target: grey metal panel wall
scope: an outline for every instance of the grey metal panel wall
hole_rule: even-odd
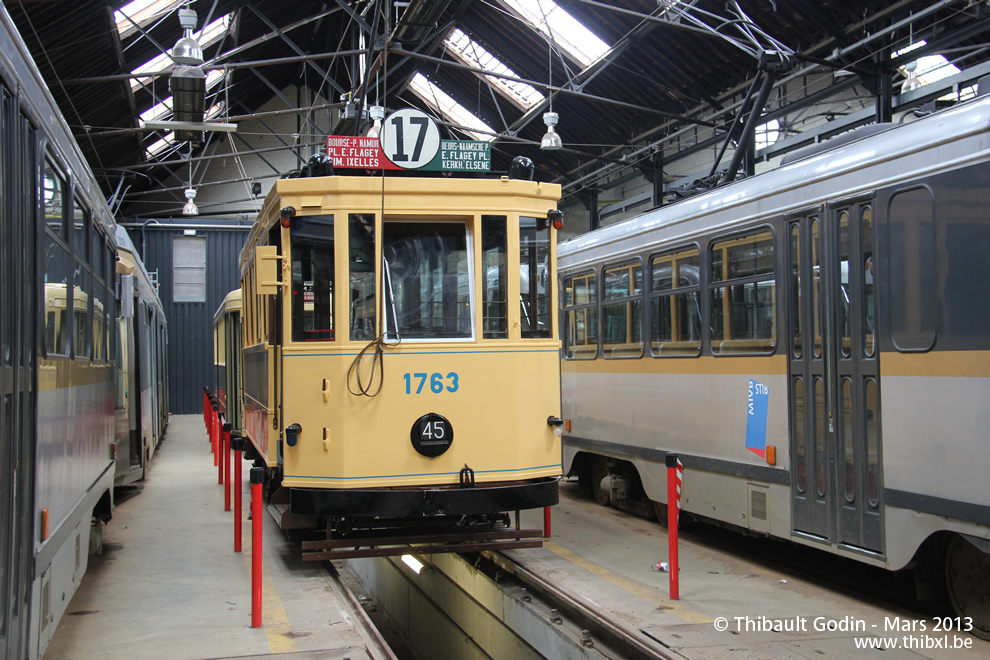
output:
[[[168,353],[170,412],[177,414],[202,413],[202,390],[204,386],[214,387],[212,339],[212,325],[214,313],[227,294],[241,285],[237,258],[251,226],[245,225],[213,229],[196,226],[196,236],[206,237],[206,303],[173,302],[172,241],[174,236],[182,236],[184,227],[180,225],[150,224],[144,228],[143,237],[141,227],[127,226],[148,270],[158,272],[160,296],[168,323]]]

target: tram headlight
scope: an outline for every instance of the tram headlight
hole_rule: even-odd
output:
[[[551,223],[554,229],[558,230],[562,229],[563,225],[563,212],[558,209],[550,209],[547,213],[547,218]]]
[[[552,427],[554,434],[558,437],[562,436],[563,432],[563,419],[559,417],[549,416],[547,419],[547,425]]]

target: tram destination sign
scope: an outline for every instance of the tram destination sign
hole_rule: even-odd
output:
[[[438,127],[426,114],[414,109],[404,109],[391,114],[385,121],[378,137],[327,136],[327,153],[332,159],[335,168],[438,171],[451,172],[488,172],[491,168],[491,144],[483,141],[440,140]]]

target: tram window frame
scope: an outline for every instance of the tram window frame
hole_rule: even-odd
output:
[[[483,280],[482,295],[482,335],[484,339],[508,339],[508,215],[481,215],[481,271]]]
[[[369,342],[376,337],[378,303],[376,291],[376,213],[349,213],[348,218],[348,292],[348,340]]]
[[[392,288],[394,304],[384,311],[384,330],[389,333],[396,332],[403,341],[426,342],[456,342],[477,341],[475,312],[477,308],[474,235],[473,228],[475,218],[471,216],[424,215],[411,217],[397,216],[384,218],[382,233],[382,257],[389,262],[389,280]],[[396,253],[396,247],[413,239],[429,235],[431,230],[442,243],[445,239],[462,241],[460,249],[463,253],[462,266],[449,271],[450,258],[457,245],[449,252],[441,270],[423,271],[422,254],[432,255],[419,251],[415,272],[403,273],[401,255]],[[440,275],[440,302],[436,301],[438,271]],[[429,289],[430,299],[424,302],[422,296]],[[455,286],[450,288],[450,277],[456,278]],[[412,227],[421,227],[418,232],[406,231]],[[441,310],[440,316],[435,315],[438,303]],[[437,331],[437,320],[445,327]],[[452,317],[447,314],[452,309],[456,312]],[[410,320],[419,321],[416,325],[410,325]],[[424,276],[432,279],[423,283]],[[459,310],[466,305],[466,312]]]
[[[331,342],[336,340],[336,270],[337,262],[336,253],[335,218],[333,214],[295,216],[290,230],[291,282],[290,310],[291,314],[291,341],[297,343]],[[312,307],[307,310],[307,285],[312,293]],[[263,310],[260,304],[256,311],[259,323]],[[260,341],[261,326],[256,326]],[[305,327],[308,321],[312,322],[313,328]],[[317,308],[317,299],[321,298],[321,304]],[[316,276],[326,274],[319,281]],[[302,279],[308,275],[314,279]]]
[[[887,217],[886,264],[885,281],[888,292],[886,299],[891,302],[888,317],[892,343],[899,352],[925,352],[933,348],[937,340],[938,323],[937,260],[935,252],[936,219],[935,196],[930,186],[922,185],[898,190],[891,195],[887,204]],[[927,201],[913,199],[915,193],[927,193]],[[904,199],[903,205],[896,203]]]
[[[41,214],[45,219],[45,226],[52,234],[60,238],[68,248],[67,210],[67,186],[65,172],[50,155],[46,153],[41,180],[39,184],[39,199],[41,207]],[[58,222],[48,222],[50,210],[54,211],[57,207],[58,215],[51,215],[52,219],[58,217]],[[46,185],[49,180],[54,181],[51,189]],[[51,197],[46,193],[51,190]],[[48,179],[50,173],[52,178]],[[57,230],[52,228],[57,226]]]
[[[696,357],[701,355],[703,340],[704,314],[701,283],[703,268],[702,258],[703,252],[698,244],[690,244],[672,250],[651,254],[648,260],[649,287],[647,312],[650,350],[651,357],[675,358]],[[670,325],[671,334],[677,336],[666,342],[658,341],[659,337],[653,322],[659,322],[660,306],[664,298],[675,298],[675,304],[671,306],[671,310],[676,308],[678,318],[674,325]],[[679,339],[682,328],[679,317],[682,311],[679,296],[687,296],[688,307],[692,301],[696,312],[697,332],[696,339]],[[671,280],[669,288],[654,288],[656,281],[654,275],[655,261],[671,259]],[[697,280],[695,284],[682,285],[681,261],[688,259],[693,255],[696,260]],[[677,282],[673,278],[673,265],[677,266]],[[657,316],[654,315],[654,303],[657,303]]]
[[[638,256],[603,265],[601,272],[600,284],[601,288],[599,314],[601,325],[600,340],[602,355],[605,359],[638,359],[644,355],[644,339],[643,316],[645,281],[643,260]],[[605,308],[625,306],[624,314],[626,322],[625,331],[626,338],[632,341],[608,343],[607,331],[608,316]],[[627,281],[632,285],[626,288],[634,292],[610,297],[608,271],[622,271],[628,271],[630,276]],[[634,270],[638,270],[638,277],[632,274]],[[637,333],[637,329],[639,341],[635,341]],[[638,292],[636,283],[638,280]],[[633,331],[630,335],[630,327]]]
[[[771,225],[760,225],[744,232],[713,237],[708,243],[706,268],[708,276],[708,305],[709,347],[714,356],[770,355],[777,351],[779,326],[778,312],[779,296],[777,277],[778,271],[776,260],[778,254],[776,233]],[[770,255],[758,255],[753,261],[755,267],[732,277],[733,271],[743,265],[741,261],[733,262],[730,251],[725,258],[716,259],[716,251],[745,245],[749,241],[758,240],[754,250],[758,250],[758,243],[766,240],[764,236],[769,238]],[[725,330],[739,328],[739,317],[735,314],[741,309],[746,314],[742,317],[745,326],[750,326],[744,334],[758,333],[762,324],[760,317],[761,312],[769,311],[770,329],[766,336],[742,337],[724,337]],[[770,300],[761,305],[761,285],[769,284]],[[733,294],[730,290],[741,287],[743,302],[732,302]],[[716,279],[716,269],[720,264],[723,270]],[[729,290],[729,294],[715,295],[718,290],[724,291]],[[715,331],[717,318],[722,320],[718,325],[720,332]],[[752,295],[749,291],[755,292],[755,299],[749,300]],[[728,306],[728,320],[724,315]],[[771,267],[765,271],[767,261]],[[716,310],[722,314],[717,317]]]
[[[41,322],[43,351],[46,358],[68,358],[70,353],[68,326],[71,301],[70,271],[69,269],[71,257],[67,245],[50,230],[46,228],[42,239],[47,243],[44,250],[45,260],[42,265],[44,280],[44,285],[41,290],[43,317]],[[56,255],[61,263],[61,282],[48,282],[49,276],[53,273],[50,267]],[[57,290],[53,287],[49,291],[49,285],[61,284],[64,294],[61,308],[50,302],[50,296],[57,301]],[[54,274],[58,276],[57,270]]]
[[[597,358],[599,350],[598,307],[598,272],[594,269],[562,276],[562,291],[564,299],[563,314],[563,352],[566,360],[593,360]],[[583,316],[584,324],[584,337],[588,337],[589,327],[593,333],[590,342],[576,343],[578,338],[576,330],[572,332],[576,325],[576,320],[579,315]],[[578,303],[574,285],[574,280],[584,280],[585,299]]]
[[[521,339],[549,338],[554,336],[553,319],[551,306],[554,299],[553,290],[554,281],[549,275],[553,270],[553,252],[551,246],[553,239],[549,221],[545,217],[541,218],[521,215],[518,221],[519,236],[520,290],[520,317]],[[532,318],[533,296],[536,304],[536,328],[528,319]],[[535,285],[531,274],[535,267],[538,274]],[[541,268],[540,259],[541,254],[545,255],[545,268]],[[524,279],[522,266],[526,266]]]

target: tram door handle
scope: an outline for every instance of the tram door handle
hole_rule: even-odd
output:
[[[329,386],[329,380],[325,378],[323,380],[323,397],[325,402],[329,402],[330,395]]]

